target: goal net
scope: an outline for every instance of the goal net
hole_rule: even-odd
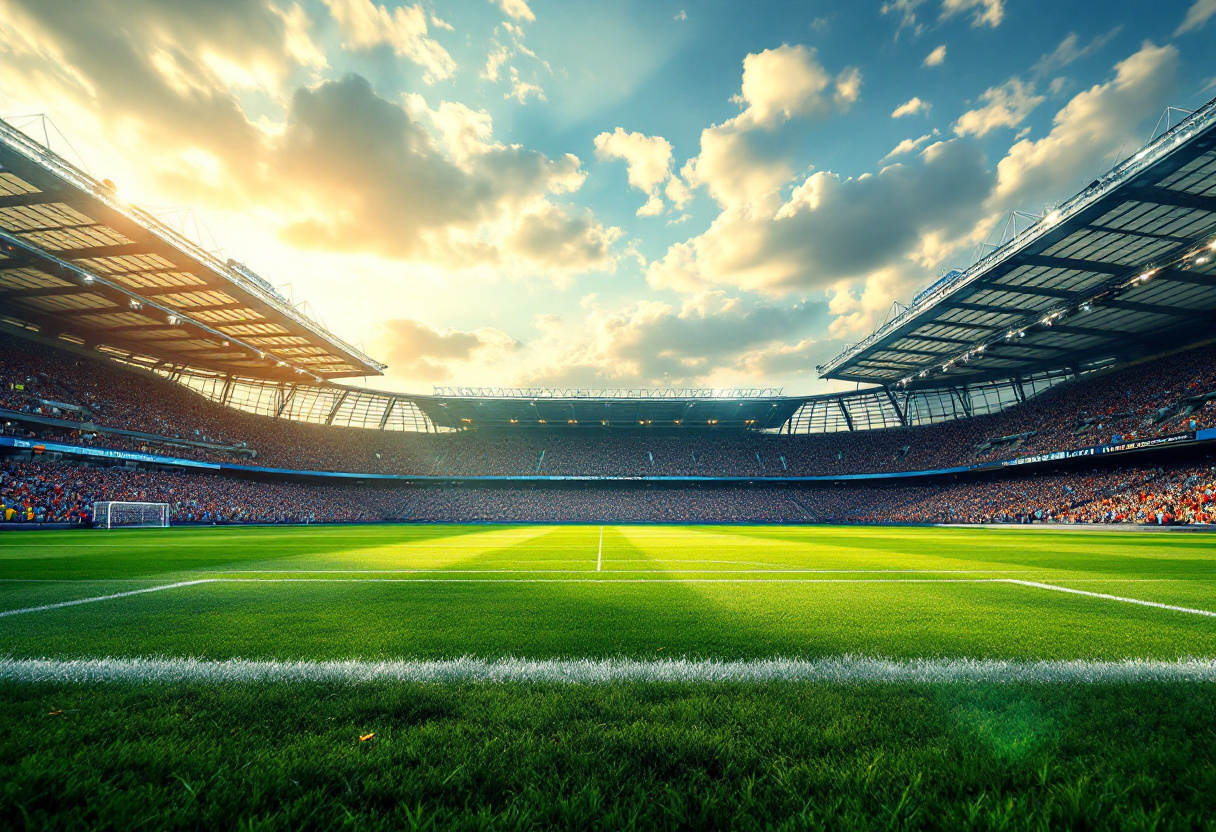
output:
[[[94,503],[93,510],[94,528],[168,527],[169,523],[169,505],[165,503],[114,501],[102,501]]]

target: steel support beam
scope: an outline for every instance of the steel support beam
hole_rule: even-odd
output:
[[[1074,258],[1066,258],[1043,255],[1027,255],[1018,255],[1017,260],[1025,265],[1064,269],[1112,275],[1124,274],[1132,270],[1128,266]]]
[[[901,425],[906,427],[908,423],[906,415],[889,387],[884,386],[884,391],[891,405],[894,410]]]
[[[328,414],[324,423],[326,425],[332,425],[333,421],[342,405],[350,394],[350,390],[345,390],[335,402]]]
[[[1216,213],[1216,198],[1198,194],[1193,194],[1155,186],[1128,188],[1127,196],[1132,199],[1155,204],[1196,209]]]
[[[850,432],[854,431],[854,425],[852,417],[844,403],[843,399],[837,399],[836,401],[839,408],[845,419],[847,425]]]

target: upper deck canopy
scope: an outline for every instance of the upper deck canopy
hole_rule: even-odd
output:
[[[90,347],[107,346],[111,351],[150,357],[160,362],[261,379],[328,380],[381,374],[385,368],[295,308],[267,282],[235,261],[223,262],[143,210],[120,201],[111,185],[96,180],[8,124],[0,120],[0,317],[36,326],[45,334],[67,336]]]
[[[1216,233],[1216,99],[982,260],[919,297],[909,309],[819,369],[825,378],[903,386],[938,386],[1021,376],[1061,368],[1083,369],[1097,361],[1126,360],[1183,346],[1210,336],[1216,305],[1216,251],[1211,249]]]

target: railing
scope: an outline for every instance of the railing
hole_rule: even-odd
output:
[[[387,366],[369,357],[331,332],[326,327],[295,309],[275,292],[260,285],[146,211],[117,199],[110,189],[45,146],[0,119],[0,139],[8,146],[55,175],[84,191],[145,229],[164,242],[188,255],[232,283],[258,298],[296,323],[341,349],[364,365],[382,372]]]
[[[714,389],[710,388],[536,388],[435,386],[433,395],[437,397],[464,398],[582,399],[727,399],[778,398],[783,396],[783,388]]]
[[[1073,196],[1034,225],[1016,235],[1000,247],[949,281],[937,286],[864,339],[846,347],[836,358],[816,368],[822,376],[832,372],[858,353],[872,346],[915,317],[961,287],[968,284],[992,268],[1011,258],[1053,228],[1159,161],[1182,144],[1208,128],[1216,119],[1216,98],[1213,98],[1190,116],[1148,143],[1137,153],[1115,166],[1083,191]]]

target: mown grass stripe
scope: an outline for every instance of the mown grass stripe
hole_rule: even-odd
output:
[[[483,659],[469,656],[450,660],[328,661],[266,661],[235,659],[216,661],[194,658],[153,657],[57,660],[0,658],[0,681],[23,683],[167,683],[196,682],[213,684],[278,682],[355,684],[373,682],[613,684],[626,683],[729,683],[762,684],[783,682],[940,684],[945,683],[983,683],[1088,684],[1159,682],[1216,683],[1216,659],[1093,661],[1015,661],[968,659],[921,659],[899,660],[847,655],[838,657],[806,660],[782,658],[732,661],[681,659],[645,660],[623,659],[575,659],[531,660],[524,658]]]

